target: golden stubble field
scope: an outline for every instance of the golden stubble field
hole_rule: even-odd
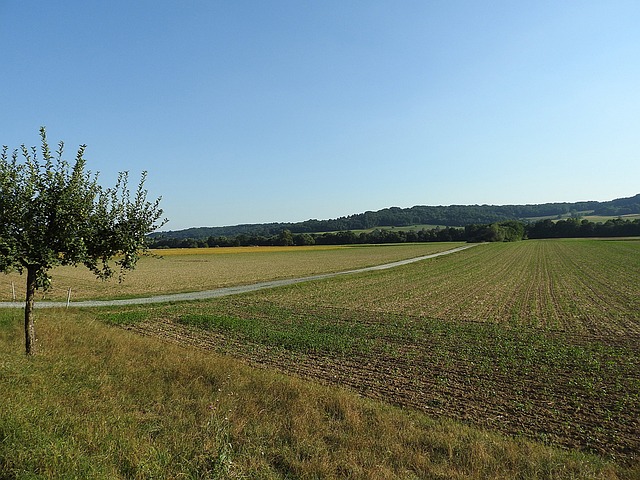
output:
[[[136,269],[127,273],[125,280],[119,284],[117,277],[105,282],[96,279],[84,266],[72,267],[58,267],[52,271],[53,281],[51,291],[39,293],[38,299],[65,300],[71,287],[71,300],[126,298],[173,293],[192,292],[278,279],[293,278],[365,267],[426,255],[454,248],[461,243],[429,243],[423,244],[340,246],[204,248],[198,249],[171,249],[151,251],[152,256],[141,258]],[[24,300],[26,276],[13,273],[0,276],[0,301],[11,301],[15,289],[16,301]]]

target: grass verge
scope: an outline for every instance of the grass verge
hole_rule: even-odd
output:
[[[52,310],[38,313],[39,354],[32,359],[23,355],[20,312],[0,311],[0,478],[246,478],[281,479],[290,478],[419,479],[494,478],[632,478],[636,473],[595,456],[546,447],[523,439],[515,439],[363,399],[341,389],[330,388],[245,365],[237,361],[194,349],[182,348],[105,325],[92,312]]]

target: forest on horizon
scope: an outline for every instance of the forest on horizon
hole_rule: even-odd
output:
[[[415,225],[437,225],[443,227],[465,227],[469,225],[482,225],[513,220],[525,223],[533,223],[539,220],[568,217],[578,218],[584,215],[613,216],[640,214],[640,193],[632,197],[620,198],[605,202],[592,201],[568,203],[551,203],[531,205],[462,205],[440,206],[416,206],[408,208],[393,207],[327,220],[310,219],[302,222],[249,224],[215,227],[195,227],[181,230],[152,233],[149,237],[156,242],[160,240],[205,240],[211,237],[236,237],[240,236],[259,237],[270,237],[279,235],[282,231],[287,230],[293,234],[316,234],[374,229],[381,227],[403,227]]]

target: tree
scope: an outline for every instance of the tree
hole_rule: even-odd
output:
[[[147,250],[146,235],[165,223],[158,223],[163,211],[159,208],[160,197],[153,202],[147,202],[147,192],[144,188],[146,172],[142,174],[137,190],[132,197],[128,187],[128,172],[121,172],[114,188],[105,189],[97,183],[98,175],[85,170],[86,161],[83,157],[86,145],[80,146],[73,165],[63,159],[63,141],[53,156],[47,142],[45,127],[40,130],[42,159],[38,159],[36,147],[28,148],[23,145],[9,156],[7,146],[3,146],[0,162],[0,271],[7,273],[11,271],[26,272],[25,327],[25,345],[28,356],[35,353],[34,300],[36,289],[48,289],[51,283],[49,272],[54,266],[83,264],[101,279],[111,278],[119,269],[119,280],[123,281],[125,272],[134,268],[139,257]]]
[[[499,225],[503,232],[503,241],[511,242],[523,240],[525,236],[525,225],[521,222],[513,220],[502,222]]]
[[[293,236],[290,230],[286,229],[283,229],[278,235],[275,241],[275,244],[281,246],[290,246],[294,245],[294,241]]]
[[[295,245],[300,246],[313,245],[315,244],[315,240],[313,236],[307,233],[303,233],[301,234],[297,234],[293,235],[293,240]]]

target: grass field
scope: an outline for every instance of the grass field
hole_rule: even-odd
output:
[[[95,479],[201,478],[222,479],[479,479],[589,479],[632,478],[637,471],[594,456],[565,451],[467,426],[440,416],[432,416],[356,396],[341,388],[331,388],[280,374],[271,369],[252,369],[240,361],[195,348],[170,345],[156,338],[146,338],[97,322],[95,312],[48,310],[39,313],[40,354],[32,359],[22,354],[22,333],[19,311],[0,310],[0,479],[41,479],[62,478]]]
[[[166,249],[151,252],[162,257],[143,257],[135,270],[127,274],[124,282],[119,284],[116,278],[106,282],[99,281],[84,267],[60,267],[52,271],[53,281],[52,290],[46,293],[47,300],[66,300],[68,289],[72,289],[72,300],[122,298],[207,290],[223,287],[284,278],[291,278],[363,267],[435,253],[462,245],[458,243],[427,243],[425,244],[292,247],[254,247],[190,249]],[[18,300],[24,300],[26,277],[15,274],[0,276],[0,301],[12,301],[14,288]]]
[[[618,218],[625,220],[631,220],[640,219],[640,214],[626,214],[628,215],[612,216],[605,216],[587,215],[583,217],[583,218],[588,220],[592,222],[599,222],[603,223],[609,220],[614,220]]]
[[[640,214],[612,215],[607,216],[603,215],[592,215],[592,211],[580,211],[582,212],[569,213],[558,215],[531,217],[524,219],[526,220],[534,222],[547,219],[556,220],[560,219],[565,220],[573,217],[577,215],[581,220],[584,219],[596,223],[604,223],[609,220],[614,220],[620,218],[624,220],[634,220],[640,218]]]
[[[382,226],[374,227],[366,229],[355,229],[351,231],[357,234],[362,233],[371,233],[377,230],[386,230],[407,231],[411,231],[430,230],[438,228],[450,228],[445,225],[423,224],[415,224],[417,225],[399,226]],[[338,233],[338,231],[334,231],[332,232],[313,232],[313,233],[321,235],[324,233]]]
[[[5,478],[48,478],[59,472],[68,477],[119,478],[294,478],[634,478],[640,477],[640,326],[640,241],[555,240],[482,245],[470,250],[401,267],[207,301],[140,307],[40,311],[37,318],[41,355],[31,359],[19,354],[22,347],[20,310],[0,312],[0,400],[4,407],[0,416],[0,471],[12,472]],[[288,258],[300,263],[303,255]]]

